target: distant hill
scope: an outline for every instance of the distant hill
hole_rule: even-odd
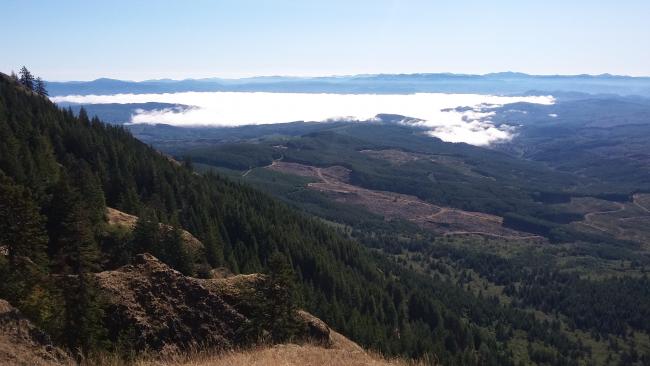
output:
[[[48,82],[49,91],[51,96],[130,93],[140,94],[147,93],[166,93],[196,91],[202,92],[219,91],[332,93],[412,93],[423,92],[468,93],[521,94],[534,90],[538,93],[563,92],[577,92],[593,94],[609,94],[650,96],[650,77],[636,77],[608,75],[531,75],[520,73],[505,72],[482,75],[439,73],[361,75],[349,76],[307,77],[261,77],[237,79],[218,79],[150,80],[139,82],[117,80],[103,78],[91,81]]]

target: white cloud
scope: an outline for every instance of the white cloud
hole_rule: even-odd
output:
[[[64,96],[51,98],[56,102],[69,102],[89,104],[100,103],[133,103],[156,102],[191,105],[196,107],[185,110],[168,109],[149,111],[138,111],[132,117],[132,123],[162,123],[180,126],[213,125],[232,126],[300,121],[321,121],[340,118],[350,118],[358,120],[370,120],[380,113],[404,115],[422,120],[419,124],[430,129],[430,134],[446,141],[483,145],[510,140],[513,135],[513,127],[506,125],[497,126],[491,122],[492,109],[511,103],[524,102],[543,104],[552,104],[555,100],[550,96],[509,97],[473,94],[424,93],[392,95],[374,94],[324,94],[245,92],[183,92],[185,93]],[[456,107],[471,107],[461,109]]]

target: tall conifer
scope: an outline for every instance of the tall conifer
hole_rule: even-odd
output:
[[[34,90],[34,77],[30,71],[24,66],[20,69],[20,76],[19,80],[22,85],[31,90]]]

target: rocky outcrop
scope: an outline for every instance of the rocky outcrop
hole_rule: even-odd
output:
[[[305,324],[308,337],[315,342],[321,345],[328,346],[332,345],[332,335],[333,333],[327,325],[326,323],[311,314],[301,310],[298,313],[299,316]]]
[[[185,276],[169,267],[151,255],[143,254],[137,256],[133,264],[116,269],[95,274],[100,290],[109,304],[106,314],[109,327],[109,336],[113,341],[127,344],[137,350],[147,350],[162,357],[166,354],[178,355],[178,351],[202,349],[223,350],[249,346],[252,340],[245,333],[250,327],[250,318],[254,308],[255,293],[263,282],[264,276],[259,274],[239,275],[215,279],[199,279]],[[0,299],[0,365],[73,365],[73,361],[65,352],[54,346],[47,335],[39,330],[6,301]],[[304,311],[298,311],[296,315],[304,324],[303,331],[296,341],[306,341],[313,346],[317,345],[356,352],[364,352],[359,346],[329,328],[323,321]]]
[[[60,349],[54,346],[47,334],[38,329],[17,310],[6,301],[0,299],[0,365],[37,365],[48,366],[53,365],[72,365],[73,363],[69,356]]]
[[[149,254],[142,254],[137,256],[135,263],[116,270],[97,273],[98,283],[110,304],[108,314],[111,327],[110,334],[113,339],[127,339],[137,349],[147,349],[163,353],[197,347],[230,348],[237,346],[245,346],[247,341],[244,331],[247,327],[251,312],[250,293],[255,291],[263,275],[242,275],[219,279],[200,279],[188,277],[172,269]],[[323,322],[304,312],[300,312],[299,316],[305,323],[305,333],[301,337],[325,344],[330,344],[330,330]]]
[[[97,274],[99,284],[111,305],[109,311],[110,334],[113,339],[126,338],[134,342],[133,346],[138,349],[151,349],[157,351],[168,351],[200,345],[206,345],[227,348],[238,344],[238,331],[247,319],[220,297],[208,290],[197,281],[170,268],[149,254],[137,255],[134,265],[128,265],[114,271],[108,271]]]

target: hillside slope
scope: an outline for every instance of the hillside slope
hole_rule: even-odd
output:
[[[320,320],[301,310],[298,314],[305,327],[303,333],[293,340],[300,344],[263,345],[239,351],[232,350],[235,345],[245,346],[238,334],[249,319],[251,305],[247,299],[251,292],[258,291],[263,275],[241,275],[227,278],[202,280],[183,276],[148,254],[138,255],[134,264],[117,269],[96,274],[101,292],[110,300],[111,331],[120,332],[140,350],[147,350],[146,356],[137,357],[134,362],[139,365],[189,364],[220,365],[318,364],[341,365],[385,365],[392,364],[382,358],[368,353],[355,343],[331,329]],[[64,351],[52,345],[49,336],[35,326],[7,302],[0,299],[0,362],[4,365],[29,365],[54,366],[73,365],[73,360]],[[91,362],[110,364],[112,358],[100,358]],[[187,349],[204,350],[198,353],[182,353]],[[127,329],[131,330],[129,334],[123,332]]]
[[[495,320],[505,319],[500,308],[444,281],[433,281],[374,254],[317,219],[308,217],[258,191],[212,174],[196,175],[187,162],[180,166],[134,138],[122,128],[106,125],[82,112],[77,118],[69,111],[57,109],[49,100],[30,93],[6,76],[0,76],[0,194],[5,204],[0,211],[0,242],[7,246],[8,256],[0,258],[0,271],[7,281],[0,285],[0,295],[25,312],[37,324],[53,335],[56,342],[70,349],[113,349],[118,345],[110,333],[107,308],[98,294],[98,285],[90,274],[132,263],[138,253],[149,252],[185,274],[206,274],[211,267],[226,266],[234,273],[264,272],[273,253],[282,253],[288,260],[297,280],[297,294],[306,309],[363,346],[409,357],[435,354],[447,364],[507,364],[511,360],[489,330]],[[132,233],[113,229],[105,223],[106,206],[141,217]],[[186,258],[180,227],[191,233],[205,245],[196,265]],[[160,231],[160,223],[179,229]],[[479,352],[480,345],[489,345],[490,352]],[[30,230],[16,230],[27,223]]]

